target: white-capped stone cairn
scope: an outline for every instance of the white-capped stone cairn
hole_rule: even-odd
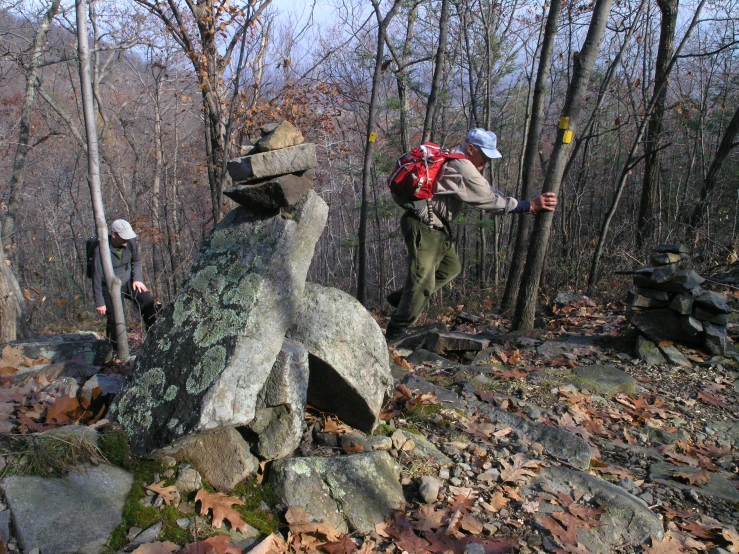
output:
[[[728,345],[727,329],[728,315],[731,311],[725,296],[715,292],[704,291],[701,285],[706,281],[693,270],[681,266],[689,260],[688,249],[682,244],[663,244],[655,248],[650,264],[633,270],[617,271],[621,274],[633,274],[634,289],[629,292],[627,303],[628,320],[649,340],[639,340],[639,351],[644,350],[644,358],[649,351],[650,364],[660,360],[655,355],[656,348],[651,342],[675,341],[703,348],[713,355],[724,355]]]
[[[224,192],[241,205],[228,213],[207,238],[176,298],[149,333],[132,370],[108,414],[126,430],[133,453],[139,456],[164,455],[186,459],[221,492],[229,491],[262,461],[290,458],[301,444],[306,403],[333,413],[363,432],[372,432],[377,423],[384,396],[392,382],[384,338],[378,325],[357,300],[335,289],[305,283],[316,243],[326,224],[328,206],[312,189],[312,171],[316,166],[315,145],[303,143],[302,134],[290,123],[262,127],[262,138],[243,156],[227,165],[236,186]],[[383,461],[369,452],[355,455],[357,462],[375,467]],[[397,502],[383,505],[380,520]],[[202,454],[214,449],[221,453],[218,458]],[[369,488],[377,471],[371,470],[367,476]]]

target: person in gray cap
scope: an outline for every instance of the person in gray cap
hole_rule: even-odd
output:
[[[386,329],[386,340],[391,341],[399,339],[407,333],[407,329],[417,321],[431,295],[459,274],[461,267],[453,241],[450,223],[459,213],[465,204],[496,214],[519,213],[535,213],[541,211],[553,211],[557,203],[556,194],[544,193],[531,200],[517,201],[492,188],[481,172],[489,161],[503,157],[497,149],[497,137],[493,132],[480,128],[469,130],[463,143],[454,152],[464,154],[464,159],[447,159],[434,184],[433,196],[429,201],[423,200],[402,204],[406,210],[401,219],[401,228],[408,251],[407,277],[403,289],[391,293],[387,298],[388,302],[396,308]]]
[[[151,327],[156,321],[156,309],[153,297],[144,284],[138,248],[136,240],[137,235],[127,220],[117,219],[110,226],[109,243],[111,254],[111,259],[115,276],[121,280],[121,295],[123,299],[128,299],[135,303],[140,311],[143,321],[147,328]],[[92,285],[96,312],[102,315],[106,315],[106,338],[116,348],[115,322],[111,298],[104,276],[99,246],[95,246],[92,277]]]

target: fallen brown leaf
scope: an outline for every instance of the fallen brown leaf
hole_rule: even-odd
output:
[[[328,542],[335,542],[340,539],[341,533],[330,524],[322,521],[314,521],[311,515],[300,506],[293,505],[288,507],[285,517],[291,532],[295,534],[321,534]]]
[[[213,511],[212,526],[216,528],[222,528],[224,520],[228,520],[233,530],[234,529],[245,533],[249,530],[247,524],[243,521],[238,513],[231,507],[234,505],[243,505],[244,503],[237,498],[228,496],[222,493],[209,493],[202,488],[197,492],[194,503],[201,502],[200,516],[205,516],[209,510]]]
[[[704,469],[702,469],[696,472],[674,472],[672,476],[681,480],[685,480],[689,482],[689,484],[702,486],[710,482],[711,478],[711,473]]]
[[[643,552],[646,554],[677,554],[686,553],[680,541],[669,531],[668,531],[661,542],[657,542],[655,538],[651,536],[651,546],[645,548]]]
[[[165,481],[163,480],[145,487],[147,489],[152,491],[161,496],[165,504],[165,505],[169,506],[174,499],[173,493],[177,491],[176,486],[164,486]]]
[[[170,554],[180,549],[178,545],[168,541],[163,542],[158,542],[148,543],[141,545],[134,550],[133,550],[132,554]]]
[[[527,480],[531,476],[537,475],[533,470],[542,467],[542,462],[534,460],[527,460],[522,453],[518,453],[512,457],[512,464],[501,459],[501,464],[503,468],[501,475],[503,482],[509,482],[516,483]]]
[[[328,542],[322,545],[321,548],[330,554],[352,554],[357,551],[357,545],[348,535],[344,535],[339,541],[333,542]]]

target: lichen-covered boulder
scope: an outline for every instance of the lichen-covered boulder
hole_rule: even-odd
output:
[[[303,346],[286,338],[268,379],[258,397],[255,419],[247,427],[258,436],[255,452],[263,459],[272,460],[288,456],[299,446],[302,435],[302,427],[304,418],[309,377],[308,352]]]
[[[403,490],[399,481],[400,468],[387,452],[377,451],[346,456],[293,458],[279,460],[273,464],[269,479],[282,504],[286,506],[301,506],[314,517],[322,519],[344,533],[351,530],[367,533],[374,531],[376,524],[384,521],[393,511],[404,506]]]
[[[368,311],[354,298],[338,289],[325,287],[311,283],[306,283],[303,299],[293,324],[287,331],[287,336],[305,346],[309,353],[310,377],[308,391],[308,404],[320,410],[335,413],[340,419],[356,429],[369,432],[375,427],[385,393],[393,383],[390,371],[386,344],[381,329]]]
[[[307,272],[318,239],[325,226],[328,208],[324,201],[310,190],[288,214],[258,214],[243,207],[232,210],[205,241],[188,277],[175,299],[149,333],[126,385],[111,408],[110,415],[118,421],[128,433],[132,450],[137,455],[147,455],[185,435],[213,428],[245,425],[254,420],[258,398],[281,348],[286,331],[293,321],[301,300]]]

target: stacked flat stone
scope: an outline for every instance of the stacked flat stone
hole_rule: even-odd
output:
[[[727,314],[731,312],[726,297],[718,293],[705,291],[700,286],[706,281],[692,269],[681,268],[681,264],[689,259],[687,247],[680,244],[665,244],[656,247],[650,264],[637,269],[617,272],[623,274],[632,274],[635,287],[628,294],[628,320],[650,340],[658,343],[664,341],[676,341],[704,347],[712,355],[723,355],[727,347]]]
[[[270,212],[294,206],[307,190],[312,188],[317,162],[315,144],[305,143],[301,131],[285,120],[281,124],[274,123],[261,127],[261,138],[255,143],[242,147],[242,157],[229,161],[226,167],[235,186],[225,190],[224,194],[236,202],[256,212]]]

